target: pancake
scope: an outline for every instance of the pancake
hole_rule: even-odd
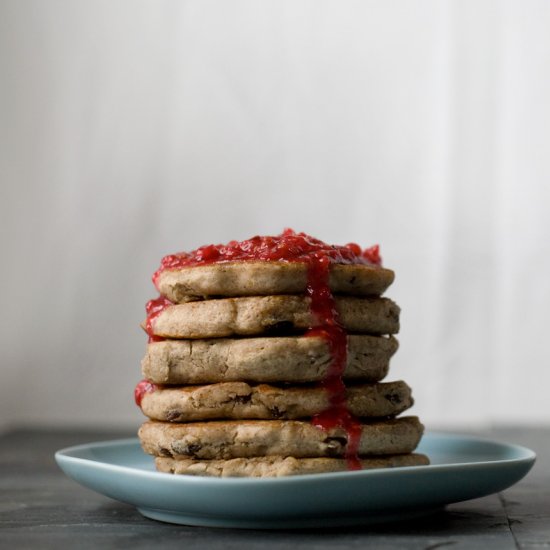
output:
[[[317,321],[311,310],[311,299],[305,296],[282,295],[278,296],[231,298],[210,300],[169,306],[155,315],[150,324],[152,334],[159,337],[176,339],[183,338],[212,338],[234,336],[247,336],[267,334],[290,334],[316,326]],[[399,331],[399,307],[387,298],[371,298],[337,297],[335,301],[336,309],[339,315],[339,321],[343,328],[352,333],[363,333],[375,335],[394,334]]]
[[[322,337],[272,337],[229,339],[189,340],[168,340],[148,344],[145,356],[142,361],[142,373],[145,378],[157,384],[200,384],[233,381],[268,383],[279,382],[302,383],[322,381],[327,375],[331,362],[329,344]],[[398,343],[394,337],[380,337],[361,335],[349,335],[348,341],[347,365],[344,372],[344,377],[351,380],[361,380],[365,382],[376,382],[384,378],[388,371],[390,358],[397,351]]]
[[[265,457],[239,458],[226,460],[202,460],[181,458],[177,459],[164,457],[155,457],[155,464],[158,471],[167,473],[216,477],[279,477],[283,476],[348,471],[350,467],[345,459],[329,458],[304,458],[269,456]],[[389,468],[426,465],[430,464],[428,458],[421,454],[412,453],[379,457],[360,458],[359,462],[362,469]]]
[[[228,382],[199,386],[192,386],[159,388],[152,392],[144,394],[141,403],[142,412],[152,420],[172,422],[184,422],[220,419],[296,419],[314,416],[326,410],[330,405],[329,395],[323,387],[281,387],[266,385],[252,386],[244,382]],[[404,382],[397,382],[352,386],[346,387],[346,401],[349,412],[358,417],[384,417],[395,416],[413,405],[410,387]]]
[[[156,280],[156,285],[160,293],[175,303],[180,303],[212,297],[226,296],[226,297],[306,293],[308,267],[306,263],[278,261],[245,261],[243,262],[227,262],[164,270],[160,272]],[[379,296],[390,286],[394,279],[394,271],[376,265],[360,264],[334,264],[330,266],[329,285],[332,292],[360,296]]]
[[[324,430],[307,421],[287,420],[231,420],[180,424],[154,421],[145,422],[140,428],[138,434],[144,451],[155,456],[196,458],[201,459],[226,459],[276,455],[300,458],[329,457],[344,457],[348,440],[348,432],[340,426]],[[361,431],[357,455],[382,455],[411,453],[416,447],[424,429],[417,417],[401,417],[401,418],[361,424]]]

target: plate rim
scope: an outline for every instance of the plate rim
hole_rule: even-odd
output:
[[[329,472],[314,474],[304,474],[289,476],[260,478],[256,477],[214,477],[180,474],[176,475],[130,466],[124,466],[96,459],[74,456],[75,453],[101,448],[118,447],[129,445],[139,445],[139,439],[135,437],[91,442],[71,446],[60,449],[54,454],[56,462],[60,467],[62,461],[91,464],[95,467],[129,473],[154,479],[170,480],[174,483],[192,483],[212,485],[260,484],[264,485],[290,483],[294,484],[298,481],[307,480],[313,481],[366,476],[370,477],[383,476],[392,471],[394,475],[400,472],[416,472],[453,469],[453,467],[468,468],[477,468],[485,465],[501,465],[527,463],[535,463],[537,456],[532,449],[520,445],[509,443],[505,443],[481,436],[456,434],[437,431],[427,431],[422,438],[447,439],[455,442],[489,444],[497,446],[512,452],[517,456],[505,459],[486,460],[466,462],[451,462],[440,464],[434,464],[385,468],[338,472]]]

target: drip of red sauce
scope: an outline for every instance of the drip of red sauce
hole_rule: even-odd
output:
[[[146,305],[146,310],[147,316],[145,329],[148,335],[148,339],[149,343],[154,342],[163,341],[164,338],[154,335],[153,328],[153,322],[165,309],[174,304],[169,300],[161,295],[158,298],[150,300]]]
[[[313,424],[325,430],[341,426],[347,433],[346,457],[349,469],[361,469],[358,453],[362,424],[348,411],[346,403],[346,389],[342,378],[347,362],[347,334],[340,324],[333,296],[329,286],[330,264],[367,264],[380,266],[382,262],[378,245],[365,249],[354,243],[343,246],[329,245],[304,233],[297,233],[287,228],[281,235],[273,237],[257,236],[241,242],[232,241],[226,245],[207,245],[188,253],[181,253],[165,256],[152,278],[156,288],[160,275],[164,270],[208,264],[238,261],[277,261],[306,263],[308,270],[307,294],[311,297],[311,310],[317,323],[305,335],[321,337],[328,342],[331,354],[331,364],[327,375],[322,384],[329,396],[330,406],[311,420]],[[169,300],[160,297],[147,303],[148,316],[146,326],[151,342],[158,337],[152,335],[152,322],[165,308],[172,304]]]
[[[308,263],[308,276],[307,293],[311,299],[311,309],[318,325],[307,332],[305,336],[321,336],[328,342],[331,355],[331,362],[327,375],[322,384],[329,397],[329,407],[321,413],[313,417],[312,423],[326,431],[338,427],[343,428],[347,434],[346,457],[349,470],[361,469],[358,453],[361,431],[360,421],[348,411],[346,400],[346,389],[343,379],[343,375],[347,362],[347,334],[340,324],[333,296],[329,286],[329,277],[330,259],[321,255],[313,255]]]
[[[134,397],[136,405],[141,408],[141,404],[144,396],[147,393],[152,393],[160,387],[153,383],[146,380],[141,380],[136,386],[134,392]]]

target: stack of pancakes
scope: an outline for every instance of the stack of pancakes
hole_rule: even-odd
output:
[[[367,263],[355,265],[330,264],[327,285],[340,329],[345,336],[342,372],[334,374],[335,344],[319,324],[319,316],[312,304],[307,262],[245,260],[193,263],[159,270],[154,279],[161,296],[149,303],[145,328],[151,337],[142,364],[144,380],[136,387],[136,400],[149,420],[140,427],[139,435],[144,451],[155,456],[157,470],[170,473],[213,476],[247,476],[262,477],[427,464],[427,457],[413,453],[424,430],[416,416],[395,418],[413,404],[411,391],[405,382],[379,382],[388,374],[389,360],[399,347],[393,335],[399,331],[399,308],[393,301],[380,296],[393,280],[393,271]]]

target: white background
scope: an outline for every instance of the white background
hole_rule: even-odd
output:
[[[1,246],[0,417],[3,426],[36,425],[137,426],[142,417],[131,398],[146,340],[140,328],[144,304],[155,293],[150,278],[163,255],[205,244],[280,232],[285,226],[305,231],[332,243],[381,244],[385,265],[396,270],[397,281],[387,294],[402,306],[401,348],[393,361],[389,379],[403,378],[414,388],[415,410],[429,427],[550,422],[548,336],[550,296],[549,214],[550,202],[550,1],[288,1],[0,0],[0,208]]]

